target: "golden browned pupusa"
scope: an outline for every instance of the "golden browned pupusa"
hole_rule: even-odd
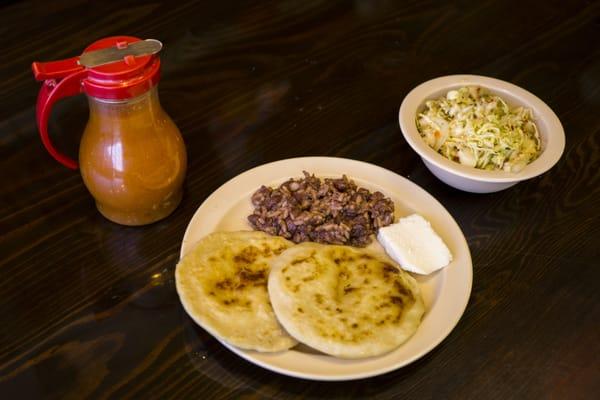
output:
[[[380,354],[395,348],[412,334],[420,322],[424,309],[417,283],[385,256],[345,246],[326,246],[314,244],[305,244],[287,250],[273,262],[269,286],[270,295],[277,316],[288,332],[298,340],[329,354],[350,358],[358,358]]]
[[[208,259],[215,269],[220,269],[222,273],[216,274],[215,279],[207,279],[204,283],[204,290],[222,304],[228,306],[234,305],[248,308],[252,306],[251,296],[245,296],[249,292],[266,290],[268,276],[270,268],[267,261],[270,257],[278,255],[289,246],[283,243],[272,246],[263,243],[258,246],[250,244],[236,251],[225,246],[222,251]]]
[[[209,235],[202,239],[194,249],[180,261],[177,267],[176,274],[177,289],[185,309],[201,326],[214,336],[241,348],[262,351],[280,351],[294,346],[297,342],[285,332],[275,317],[267,291],[267,280],[270,269],[269,261],[294,244],[282,238],[270,236],[261,232],[222,232]]]

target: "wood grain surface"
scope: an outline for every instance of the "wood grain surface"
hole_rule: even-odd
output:
[[[600,2],[582,1],[307,1],[57,1],[3,2],[0,6],[0,174],[0,399],[61,398],[339,399],[348,397],[382,399],[593,399],[600,393]],[[380,377],[343,383],[318,383],[281,376],[248,363],[225,349],[186,316],[174,290],[174,273],[184,229],[200,203],[221,184],[249,168],[274,160],[307,155],[339,156],[372,162],[409,178],[435,196],[457,220],[469,242],[474,264],[473,292],[465,314],[450,336],[418,362]],[[99,214],[78,173],[60,166],[44,150],[35,127],[35,103],[39,85],[31,75],[30,62],[72,57],[98,38],[122,33],[163,41],[161,102],[183,132],[190,160],[183,202],[171,217],[147,227],[129,228],[110,223]],[[476,73],[511,81],[541,97],[558,115],[566,131],[566,150],[560,162],[548,173],[497,194],[477,195],[454,190],[433,177],[403,139],[397,123],[398,106],[410,89],[428,79],[454,73]],[[58,147],[74,157],[88,111],[84,95],[62,101],[55,109],[49,126]]]

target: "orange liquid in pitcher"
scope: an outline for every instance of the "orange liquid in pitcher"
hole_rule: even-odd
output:
[[[185,147],[179,129],[161,107],[155,87],[143,95],[126,101],[114,102],[90,98],[90,117],[81,141],[79,157],[81,171],[84,183],[95,199],[98,210],[108,219],[123,225],[143,225],[157,221],[169,215],[178,205],[182,196],[182,186],[185,175],[187,160]]]

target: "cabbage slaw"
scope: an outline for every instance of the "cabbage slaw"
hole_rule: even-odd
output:
[[[429,146],[448,159],[473,167],[486,170],[502,170],[510,172],[518,172],[538,157],[541,152],[541,142],[539,133],[531,109],[520,107],[511,108],[501,97],[489,93],[480,87],[471,86],[449,91],[445,97],[425,102],[425,110],[416,116],[416,126],[421,136]]]

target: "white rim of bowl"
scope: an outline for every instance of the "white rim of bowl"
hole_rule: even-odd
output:
[[[399,112],[400,127],[405,139],[417,154],[428,162],[455,175],[479,181],[492,182],[511,182],[525,180],[539,175],[547,171],[557,163],[563,153],[565,145],[565,134],[561,122],[551,108],[535,95],[520,87],[508,82],[493,78],[476,75],[449,75],[424,82],[410,91],[401,104]],[[514,173],[502,171],[487,171],[459,164],[444,157],[426,144],[416,128],[415,119],[417,112],[426,100],[437,98],[440,91],[447,91],[470,85],[479,86],[490,90],[500,95],[504,94],[509,97],[518,99],[517,105],[509,102],[511,106],[519,105],[532,109],[536,122],[543,121],[547,129],[539,131],[545,140],[546,146],[539,157],[518,173]]]

